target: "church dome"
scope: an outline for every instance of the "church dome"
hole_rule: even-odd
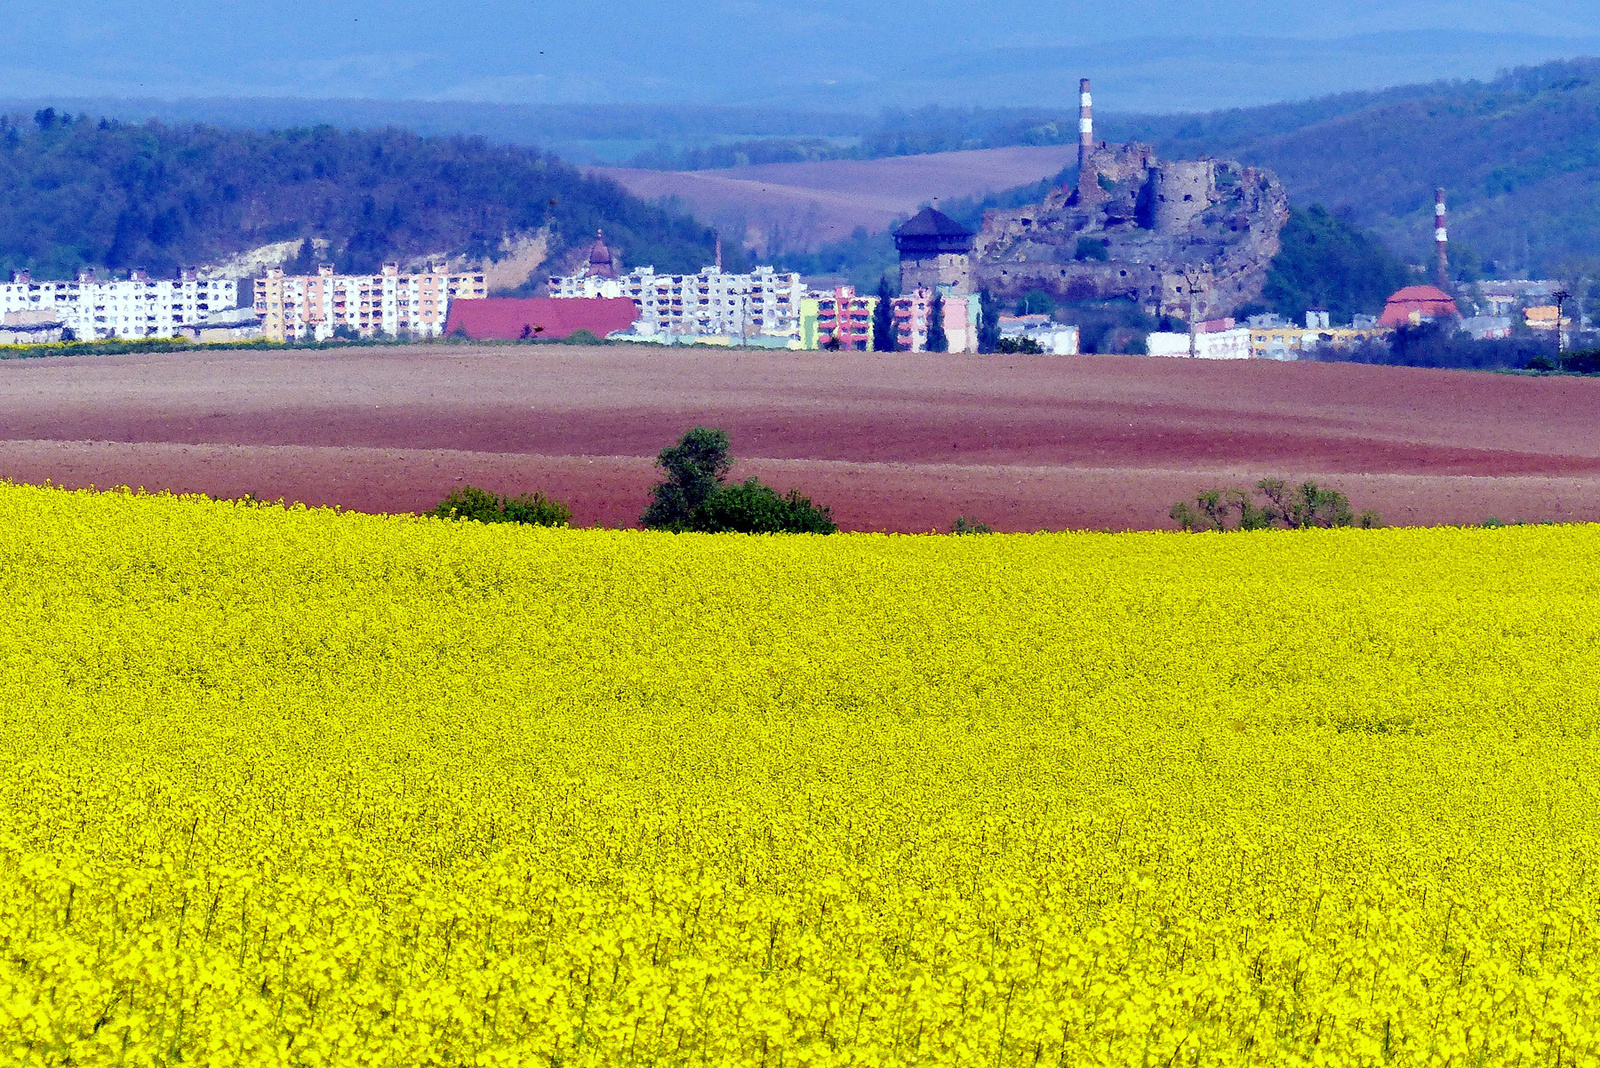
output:
[[[618,278],[618,269],[611,252],[604,242],[602,232],[597,231],[597,238],[591,248],[588,259],[588,275],[609,278]]]

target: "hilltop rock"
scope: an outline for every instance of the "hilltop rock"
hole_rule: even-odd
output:
[[[973,252],[975,281],[1003,299],[1012,299],[1039,288],[1062,300],[1129,299],[1152,313],[1188,317],[1192,285],[1199,315],[1218,316],[1259,298],[1289,212],[1285,188],[1271,172],[1225,160],[1158,161],[1151,146],[1143,144],[1100,145],[1075,187],[1062,187],[1036,206],[986,212]]]

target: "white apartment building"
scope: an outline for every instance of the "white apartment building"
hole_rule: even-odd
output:
[[[679,338],[720,337],[732,339],[782,338],[799,344],[801,302],[807,294],[799,273],[779,272],[769,266],[758,267],[748,274],[727,273],[712,265],[695,274],[658,274],[650,266],[613,278],[586,272],[548,279],[549,296],[560,298],[603,297],[628,297],[634,301],[640,313],[632,331],[641,338],[675,337]]]
[[[255,280],[255,310],[262,318],[263,336],[278,341],[309,336],[321,341],[332,337],[337,327],[346,326],[363,338],[382,333],[394,336],[436,337],[443,334],[451,299],[481,299],[487,296],[484,273],[450,274],[444,266],[413,274],[402,274],[397,264],[389,263],[377,275],[336,275],[331,266],[322,266],[316,276],[286,276],[280,267]]]
[[[0,285],[0,317],[15,312],[49,312],[69,329],[77,340],[172,338],[216,313],[235,308],[238,284],[232,279],[200,278],[194,270],[184,270],[176,280],[151,280],[143,270],[134,270],[126,280],[98,280],[93,269],[80,272],[77,281],[33,281],[29,272],[14,272],[11,283]]]

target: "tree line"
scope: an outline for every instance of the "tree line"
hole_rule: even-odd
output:
[[[645,203],[608,180],[589,177],[555,157],[530,148],[490,144],[477,137],[425,137],[398,129],[342,131],[326,125],[268,132],[90,119],[43,109],[30,116],[0,117],[0,272],[27,268],[42,277],[70,277],[83,266],[119,270],[140,266],[162,276],[184,265],[213,262],[264,244],[315,237],[330,242],[330,259],[342,270],[364,274],[384,263],[444,253],[492,259],[505,235],[548,227],[556,249],[591,242],[597,229],[628,263],[651,263],[663,270],[696,270],[712,258],[713,233],[687,215]]]

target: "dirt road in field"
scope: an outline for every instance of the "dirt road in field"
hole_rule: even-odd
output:
[[[656,452],[693,424],[720,426],[732,435],[738,478],[753,475],[827,503],[849,529],[942,530],[963,513],[1002,529],[1165,527],[1171,503],[1211,484],[1245,485],[1264,474],[1327,481],[1393,523],[1600,519],[1600,381],[1263,361],[1216,363],[1133,357],[999,357],[666,350],[652,347],[442,346],[324,352],[168,354],[0,361],[0,477],[290,499],[374,511],[420,511],[463,482],[507,492],[542,490],[572,503],[579,523],[631,524],[643,508]]]

